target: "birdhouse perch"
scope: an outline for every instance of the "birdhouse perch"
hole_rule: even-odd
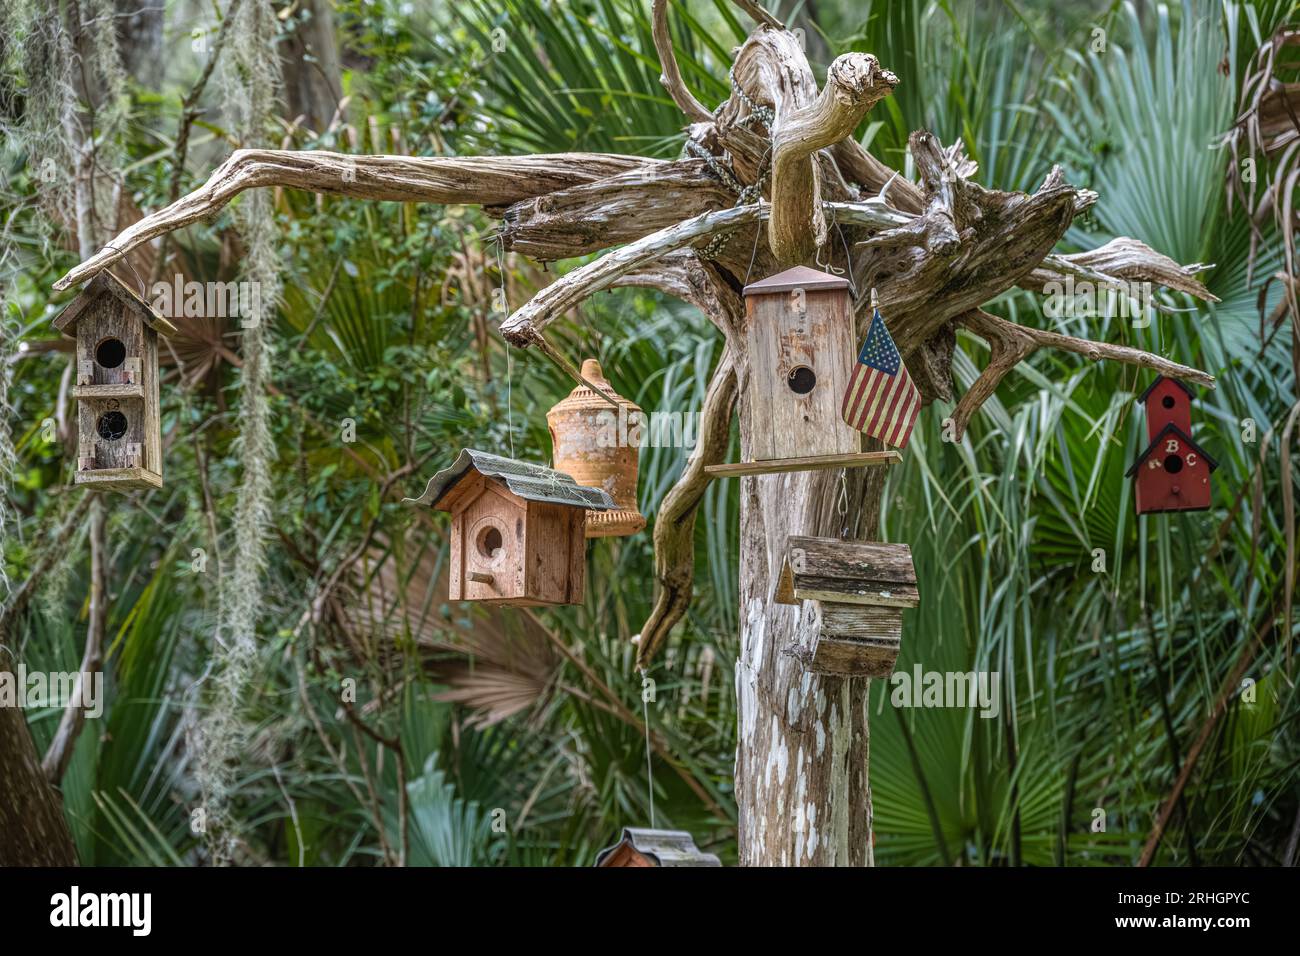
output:
[[[115,490],[162,486],[162,460],[158,361],[158,333],[173,334],[176,327],[152,309],[145,300],[107,271],[96,276],[53,322],[54,327],[76,339],[76,379],[72,394],[78,402],[78,454],[75,484],[97,484]]]
[[[919,605],[919,594],[910,548],[904,545],[797,536],[787,538],[782,569],[777,581],[775,599],[778,603],[797,604],[804,600],[816,603],[820,621],[807,666],[812,672],[856,676],[881,677],[891,674],[901,646],[902,610]]]

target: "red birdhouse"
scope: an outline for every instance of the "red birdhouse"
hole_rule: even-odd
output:
[[[1210,475],[1217,467],[1217,462],[1191,438],[1190,405],[1193,394],[1183,383],[1160,375],[1137,400],[1146,410],[1148,443],[1125,475],[1134,479],[1136,512],[1140,514],[1205,510],[1210,507],[1211,497]]]

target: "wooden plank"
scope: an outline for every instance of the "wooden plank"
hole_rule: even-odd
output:
[[[714,478],[723,478],[772,474],[788,472],[824,470],[842,468],[890,465],[901,462],[901,454],[894,450],[799,457],[795,458],[773,459],[705,466],[705,473]]]
[[[856,640],[898,646],[901,640],[902,628],[902,609],[896,607],[847,604],[835,602],[821,602],[821,614],[820,635],[847,640]]]
[[[909,546],[905,544],[848,540],[828,537],[788,536],[787,541],[787,559],[796,576],[806,574],[813,577],[841,578],[846,580],[916,584],[916,575]]]
[[[775,585],[774,599],[777,603],[796,604],[803,600],[811,600],[892,607],[916,607],[920,602],[910,548],[906,545],[799,536],[787,538],[785,557]]]
[[[75,399],[115,398],[119,399],[126,398],[145,399],[145,389],[142,383],[130,383],[74,386],[72,393]]]
[[[142,467],[128,467],[124,468],[105,468],[76,472],[73,482],[78,485],[102,485],[106,490],[125,491],[137,488],[162,488],[161,477]]]
[[[897,659],[899,645],[840,639],[819,635],[815,643],[808,670],[817,673],[876,678],[885,677],[892,673]]]

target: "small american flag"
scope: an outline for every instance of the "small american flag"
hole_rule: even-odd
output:
[[[921,405],[920,393],[912,381],[878,309],[873,314],[867,336],[845,393],[842,405],[842,418],[852,427],[897,448],[905,448]]]

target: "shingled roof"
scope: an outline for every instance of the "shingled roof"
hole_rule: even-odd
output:
[[[104,294],[111,295],[126,305],[147,325],[155,331],[164,335],[176,334],[177,330],[173,323],[156,311],[142,296],[112,273],[106,271],[100,273],[85,286],[80,293],[51,323],[58,330],[70,334],[86,308]]]
[[[463,449],[451,466],[436,473],[429,481],[423,494],[419,498],[403,500],[436,508],[440,500],[472,469],[485,477],[501,480],[512,494],[526,500],[596,510],[613,510],[618,506],[604,490],[579,486],[571,476],[547,467],[519,461],[473,449]]]

